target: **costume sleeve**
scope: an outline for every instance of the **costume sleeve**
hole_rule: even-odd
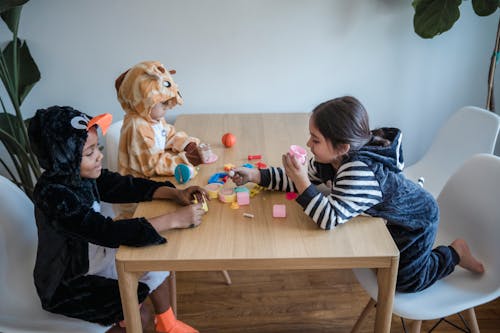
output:
[[[323,195],[313,184],[319,184],[321,180],[318,175],[315,165],[311,160],[309,164],[309,177],[312,183],[303,193],[298,196],[296,200],[303,208],[305,213],[312,218],[315,223],[322,229],[329,230],[341,223],[345,223],[352,218],[362,213],[382,201],[382,194],[380,185],[373,172],[366,164],[360,161],[355,161],[343,164],[339,169],[336,174],[333,181],[331,194],[327,196]],[[272,167],[268,169],[261,170],[261,185],[273,190],[288,191],[295,191],[294,185],[287,176],[283,168]]]
[[[162,182],[158,182],[142,178],[127,176],[123,176],[118,173],[108,171],[107,169],[103,169],[100,176],[96,181],[101,201],[112,203],[128,203],[146,201],[151,201],[154,193],[159,187],[164,186],[175,187],[170,181]]]
[[[339,224],[344,223],[367,210],[382,201],[382,194],[380,185],[373,172],[366,164],[360,161],[354,161],[343,164],[339,169],[333,181],[331,193],[327,196],[323,195],[314,185],[310,185],[296,200],[303,207],[306,214],[310,216],[319,227],[326,230],[330,230]]]
[[[156,146],[154,131],[147,122],[135,119],[132,121],[125,123],[121,133],[119,163],[120,161],[120,173],[138,175],[148,178],[155,176],[170,176],[174,175],[175,169],[178,164],[184,164],[191,165],[185,155],[185,152],[174,152],[170,150],[166,150]]]
[[[46,188],[42,196],[44,198],[52,198],[49,200],[39,199],[36,203],[54,229],[62,233],[99,245],[107,247],[116,248],[121,245],[134,246],[144,246],[165,243],[166,241],[153,227],[145,218],[138,218],[113,221],[110,217],[105,217],[87,205],[83,204],[81,198],[66,186],[55,185]]]
[[[167,133],[166,141],[166,145],[165,149],[174,151],[175,152],[183,152],[185,148],[189,143],[193,142],[199,145],[200,141],[198,138],[190,137],[185,132],[181,131],[176,131],[174,126],[165,122],[166,129]]]

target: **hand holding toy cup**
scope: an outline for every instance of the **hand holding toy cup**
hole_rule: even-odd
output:
[[[291,156],[295,156],[299,162],[299,163],[304,164],[306,160],[307,152],[305,149],[300,146],[296,145],[291,145],[289,149],[289,153]]]

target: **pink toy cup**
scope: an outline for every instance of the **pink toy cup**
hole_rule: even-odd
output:
[[[307,152],[305,149],[300,146],[296,145],[291,145],[289,149],[289,153],[291,156],[295,156],[300,163],[303,164],[304,164],[306,160]]]

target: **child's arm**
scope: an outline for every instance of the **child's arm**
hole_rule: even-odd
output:
[[[130,118],[126,123],[124,120],[124,126],[122,129],[120,141],[120,151],[119,158],[121,174],[139,174],[147,178],[157,176],[170,176],[174,175],[176,166],[180,164],[191,164],[184,153],[176,153],[161,147],[156,147],[154,132],[150,125],[142,119],[138,118]]]
[[[165,123],[167,129],[167,133],[166,144],[165,149],[174,151],[175,152],[183,152],[190,143],[195,143],[197,147],[201,141],[197,138],[188,136],[186,132],[180,131],[176,131],[175,126]]]
[[[145,218],[138,218],[113,221],[111,218],[104,216],[87,203],[82,200],[82,193],[75,192],[70,188],[64,185],[52,184],[53,185],[40,186],[35,198],[35,204],[37,215],[37,219],[41,218],[46,220],[53,228],[59,232],[75,238],[79,238],[95,244],[107,247],[116,248],[121,245],[136,246],[144,246],[165,243],[166,241]]]
[[[104,168],[96,181],[101,200],[105,202],[114,203],[129,203],[134,202],[149,201],[153,199],[154,193],[158,188],[164,187],[168,187],[175,190],[175,186],[169,182],[157,182],[143,178],[128,176],[123,176],[115,172],[111,172]]]
[[[181,205],[191,205],[192,201],[195,196],[201,195],[208,199],[207,191],[203,188],[198,186],[191,186],[186,188],[182,190],[173,188],[166,186],[160,187],[153,193],[153,199],[169,199],[174,201]]]
[[[313,219],[313,220],[320,228],[328,230],[334,228],[339,224],[344,223],[381,202],[383,198],[380,185],[373,172],[364,162],[358,161],[354,161],[342,165],[338,170],[334,179],[330,195],[326,196],[321,193],[315,186],[311,185],[301,194],[297,197],[296,201],[304,208],[304,212]]]
[[[339,169],[333,180],[331,195],[325,196],[314,186],[321,182],[313,159],[310,159],[308,169],[309,185],[300,192],[290,177],[288,177],[284,169],[279,167],[271,167],[263,170],[240,168],[236,169],[243,182],[252,181],[269,189],[287,192],[296,191],[300,193],[296,200],[304,208],[304,212],[321,228],[328,230],[333,228],[337,225],[345,222],[367,210],[382,201],[382,195],[379,184],[373,172],[365,163],[358,161],[344,164]],[[304,170],[296,171],[303,177]],[[300,186],[305,186],[306,182]]]

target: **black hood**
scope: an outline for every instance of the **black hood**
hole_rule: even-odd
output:
[[[385,147],[367,144],[357,151],[351,152],[361,157],[367,157],[372,160],[380,163],[393,172],[397,173],[402,172],[404,165],[402,146],[402,134],[400,130],[396,128],[381,128],[384,138],[390,141],[390,145]]]
[[[70,107],[53,106],[46,109],[39,109],[31,120],[29,126],[28,130],[30,142],[32,148],[47,176],[61,176],[76,180],[80,180],[80,167],[83,148],[88,136],[87,131],[87,125],[91,117]]]

